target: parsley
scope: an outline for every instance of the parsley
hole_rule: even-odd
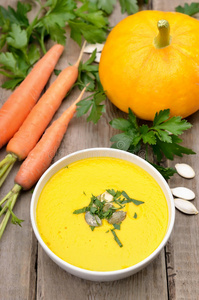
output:
[[[184,6],[178,6],[175,8],[176,12],[178,12],[186,14],[190,16],[192,16],[196,14],[197,13],[199,13],[199,3],[190,3],[192,4],[185,3]]]
[[[114,228],[118,230],[120,230],[120,227],[121,223],[117,224],[113,224]]]
[[[132,14],[138,12],[138,9],[137,0],[119,0],[121,7],[121,11],[122,13],[127,12],[128,14]]]
[[[31,4],[23,3],[18,0],[16,10],[9,5],[7,9],[0,5],[0,25],[1,29],[0,38],[0,49],[6,46],[6,52],[0,54],[0,73],[9,78],[2,86],[7,89],[13,89],[24,80],[35,62],[37,62],[41,56],[41,52],[46,53],[45,41],[49,38],[58,43],[65,45],[66,39],[66,34],[65,27],[67,23],[71,30],[70,35],[80,46],[83,38],[91,43],[101,43],[105,41],[110,29],[107,16],[113,11],[116,0],[82,0],[81,5],[77,6],[77,1],[73,0],[48,0],[46,1],[36,0],[38,4],[38,12],[34,19],[30,22],[28,18],[28,13],[32,8]],[[88,90],[94,89],[93,79],[98,83],[98,87],[94,87],[101,90],[101,85],[99,79],[98,66],[88,66],[89,63],[80,65],[82,75],[78,86],[80,87],[80,83],[92,82]],[[129,14],[137,11],[137,0],[120,0],[121,8],[123,13],[127,11]],[[101,114],[102,107],[97,105],[92,112],[91,117],[92,121],[97,122],[98,118]],[[57,69],[54,73],[58,73]]]
[[[103,89],[99,79],[98,68],[98,64],[93,64],[96,54],[96,50],[94,50],[89,59],[85,62],[80,62],[80,64],[78,70],[78,79],[76,85],[82,90],[89,82],[89,86],[87,87],[87,91],[96,91],[96,89],[100,91],[103,91]]]
[[[114,229],[111,229],[111,231],[114,237],[114,239],[117,243],[119,246],[119,247],[123,247],[122,243],[121,242],[115,232]]]
[[[97,196],[92,195],[89,205],[82,208],[74,211],[73,214],[78,214],[85,213],[89,212],[92,217],[96,221],[97,225],[94,225],[93,222],[86,221],[93,232],[95,228],[95,226],[101,226],[101,224],[99,224],[99,219],[106,219],[109,223],[113,225],[114,229],[110,229],[114,237],[114,239],[118,244],[121,248],[123,246],[116,234],[114,230],[120,230],[122,221],[119,222],[118,218],[118,214],[116,218],[114,212],[117,212],[123,208],[124,208],[126,203],[130,203],[131,202],[135,204],[135,205],[139,205],[145,203],[142,201],[136,200],[129,197],[126,192],[122,191],[116,191],[113,189],[107,189],[106,191],[111,195],[113,196],[113,200],[110,202],[105,201],[107,200],[101,200],[105,198],[100,198],[100,196],[96,197]],[[137,218],[137,214],[135,212],[134,218]],[[118,206],[114,206],[113,204],[114,203]],[[109,230],[105,232],[108,234]],[[121,219],[124,220],[124,218]],[[124,198],[121,197],[123,196]],[[112,216],[112,221],[111,219]]]
[[[122,201],[123,204],[127,203],[132,202],[136,205],[139,205],[145,203],[142,201],[136,200],[129,197],[126,192],[122,191],[122,195],[127,199]]]
[[[134,216],[134,218],[137,219],[137,213],[135,211]]]
[[[153,123],[151,127],[145,124],[139,125],[136,117],[130,109],[129,110],[128,120],[122,118],[114,119],[110,122],[112,127],[123,131],[123,133],[117,134],[112,137],[111,140],[113,143],[111,147],[114,148],[123,150],[128,151],[135,154],[143,147],[146,151],[146,155],[145,159],[148,160],[148,146],[152,149],[156,159],[159,165],[161,163],[163,158],[165,157],[168,159],[173,160],[175,155],[182,157],[183,154],[196,154],[191,149],[183,147],[179,144],[183,141],[178,136],[182,134],[186,130],[187,130],[193,126],[185,120],[178,116],[176,117],[169,118],[170,110],[168,109],[161,111],[155,115]],[[163,176],[167,179],[175,173],[174,169],[161,167],[153,164]]]
[[[113,10],[115,3],[116,5],[116,0],[98,0],[97,3],[98,1],[97,5],[98,9],[102,9],[104,11],[108,14],[111,14]]]
[[[101,116],[104,111],[105,113],[105,106],[101,104],[106,98],[106,96],[104,92],[102,91],[97,91],[77,103],[78,109],[77,107],[77,112],[76,116],[79,117],[85,114],[90,110],[89,115],[87,118],[87,121],[91,121],[95,124],[97,123]]]

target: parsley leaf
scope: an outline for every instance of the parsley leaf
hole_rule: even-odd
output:
[[[114,229],[111,229],[111,231],[114,237],[114,239],[117,243],[119,246],[119,247],[123,247],[122,243],[121,242],[115,232]]]
[[[155,115],[153,123],[151,127],[145,124],[139,126],[136,117],[130,109],[129,110],[128,120],[120,118],[112,120],[110,123],[112,127],[123,131],[123,133],[116,134],[110,139],[113,143],[111,147],[131,152],[136,154],[142,147],[146,149],[146,160],[148,160],[147,153],[148,146],[150,146],[159,164],[165,156],[168,159],[173,160],[175,155],[182,157],[183,154],[195,154],[195,152],[188,148],[186,148],[180,145],[182,141],[178,136],[182,134],[186,130],[187,130],[193,126],[185,120],[178,116],[176,117],[169,118],[170,114],[170,110],[168,109],[161,111]],[[163,175],[167,179],[174,174],[173,168],[167,168],[163,171],[164,167],[156,167]]]
[[[176,173],[178,172],[173,168],[168,168],[168,167],[166,168],[162,166],[152,163],[150,164],[152,165],[161,173],[164,178],[168,180],[169,179]]]
[[[91,24],[88,24],[77,19],[73,20],[68,22],[68,23],[71,29],[71,38],[75,40],[80,46],[82,42],[82,36],[90,43],[94,44],[98,42],[99,43],[101,43],[105,41],[106,39],[106,30],[102,28],[99,28]]]
[[[105,106],[101,104],[100,103],[104,101],[106,98],[106,96],[104,92],[102,91],[97,91],[84,99],[77,103],[78,108],[77,109],[77,117],[79,117],[85,114],[90,110],[90,113],[88,117],[87,116],[87,121],[91,121],[95,124],[97,123],[101,116],[104,111],[105,113]]]
[[[138,12],[138,7],[137,0],[119,0],[121,7],[121,12],[123,13],[127,12],[128,14],[132,14]]]
[[[199,3],[190,3],[192,4],[185,3],[184,6],[180,6],[180,5],[175,8],[176,12],[178,12],[186,14],[190,16],[192,16],[197,13],[199,12]]]
[[[98,0],[98,5],[97,3],[98,9],[100,9],[104,11],[108,14],[111,14],[113,10],[115,3],[116,5],[116,0]]]
[[[9,45],[17,49],[22,49],[26,47],[28,42],[27,35],[26,31],[21,29],[21,27],[20,26],[16,24],[12,24],[11,27],[11,29],[6,39],[6,40],[8,44]]]

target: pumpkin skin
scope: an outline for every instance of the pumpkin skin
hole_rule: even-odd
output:
[[[130,16],[129,16],[117,24],[110,33],[108,37],[102,52],[99,67],[99,74],[102,85],[110,101],[123,111],[127,113],[129,107],[139,118],[147,120],[153,120],[156,112],[169,108],[172,116],[180,116],[184,118],[199,110],[199,21],[181,13],[153,11],[142,11]],[[158,34],[157,22],[162,19],[168,20],[170,27],[171,44],[163,48],[156,48],[154,44],[154,39]]]

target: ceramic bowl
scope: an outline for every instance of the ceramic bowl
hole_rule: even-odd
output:
[[[108,148],[92,148],[79,151],[66,156],[54,163],[43,175],[38,182],[34,190],[32,197],[30,210],[32,226],[35,234],[40,244],[49,257],[58,265],[66,271],[81,278],[94,281],[111,281],[124,278],[136,273],[145,267],[157,257],[167,242],[173,229],[175,217],[175,210],[173,198],[169,187],[167,183],[160,173],[150,164],[143,159],[137,156],[124,151]],[[72,265],[64,261],[54,254],[43,241],[37,227],[36,218],[36,210],[38,199],[43,188],[50,178],[63,167],[79,160],[91,157],[110,157],[119,158],[133,163],[144,169],[146,171],[154,178],[161,188],[165,196],[167,201],[169,214],[167,231],[160,245],[146,258],[135,265],[121,270],[101,272],[102,271],[90,271]]]

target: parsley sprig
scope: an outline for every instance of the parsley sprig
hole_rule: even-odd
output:
[[[95,49],[88,60],[85,62],[80,62],[79,69],[79,73],[77,83],[74,84],[78,86],[81,91],[89,82],[89,84],[86,90],[92,92],[92,94],[91,94],[82,100],[78,103],[77,104],[77,112],[76,116],[79,117],[89,112],[87,119],[87,121],[91,121],[95,124],[98,122],[103,112],[105,112],[105,105],[100,103],[105,101],[106,97],[105,93],[101,84],[99,77],[98,68],[98,64],[93,64],[95,59],[96,53],[96,49]]]
[[[38,6],[36,17],[30,22],[27,14],[33,9],[31,4],[18,1],[16,10],[9,5],[7,9],[0,5],[0,49],[6,47],[6,52],[0,53],[0,73],[9,78],[2,86],[7,89],[13,89],[26,77],[33,65],[41,56],[40,48],[44,54],[46,52],[45,41],[49,38],[56,42],[64,45],[66,41],[66,33],[65,26],[68,25],[71,31],[71,38],[81,45],[83,38],[90,43],[101,43],[105,41],[110,28],[109,26],[108,15],[112,13],[116,0],[82,0],[80,5],[76,6],[78,1],[72,0],[46,0],[48,1],[35,0],[35,4]],[[137,0],[120,0],[121,9],[122,13],[127,12],[130,14],[138,11]]]
[[[186,14],[190,16],[192,16],[196,14],[197,13],[199,13],[199,2],[197,3],[189,3],[191,4],[185,3],[184,6],[182,6],[180,5],[175,8],[176,11],[182,13]]]
[[[168,109],[156,113],[152,126],[150,127],[146,124],[139,125],[136,117],[130,108],[129,110],[128,119],[119,118],[117,119],[113,119],[110,123],[112,127],[123,131],[123,133],[115,134],[111,139],[112,143],[112,148],[124,150],[136,154],[142,149],[146,149],[146,154],[145,159],[149,161],[148,156],[148,148],[150,147],[153,151],[153,152],[158,164],[160,164],[165,156],[168,159],[173,160],[175,155],[182,157],[183,154],[195,154],[195,152],[188,148],[185,148],[179,144],[183,141],[178,136],[182,134],[186,130],[187,130],[193,126],[190,123],[178,116],[170,118],[170,110]],[[164,177],[168,180],[176,171],[172,168],[165,168],[159,165],[153,164]]]

